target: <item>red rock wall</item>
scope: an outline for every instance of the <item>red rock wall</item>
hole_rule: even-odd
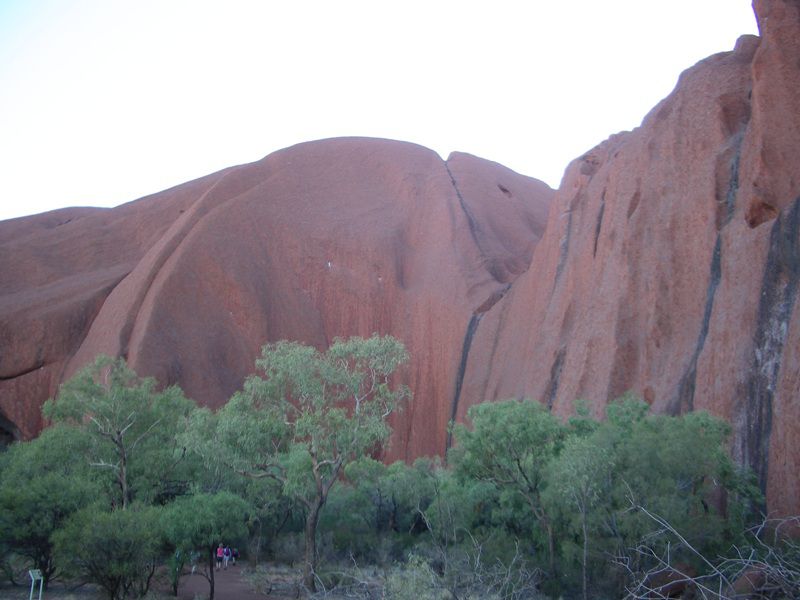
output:
[[[682,74],[675,91],[648,115],[639,129],[610,138],[569,166],[551,207],[547,228],[528,272],[520,276],[503,299],[481,321],[467,368],[460,416],[477,401],[526,396],[544,402],[560,415],[570,414],[575,398],[587,399],[598,416],[608,401],[631,389],[643,396],[656,411],[672,413],[704,409],[732,421],[734,455],[754,469],[774,511],[800,514],[800,402],[800,328],[797,297],[800,274],[800,66],[800,2],[755,2],[763,38],[748,36],[740,39],[734,52],[712,56]]]
[[[57,391],[57,385],[101,353],[124,356],[140,374],[154,376],[163,384],[177,383],[196,401],[217,408],[241,386],[264,342],[290,338],[325,347],[336,337],[389,332],[405,342],[413,358],[402,377],[417,399],[394,421],[397,432],[389,458],[442,453],[461,362],[463,338],[473,314],[490,306],[529,263],[536,242],[543,231],[552,190],[544,184],[484,160],[460,153],[445,162],[431,151],[415,145],[382,140],[342,139],[303,144],[117,209],[44,215],[0,223],[4,293],[0,306],[0,338],[7,350],[0,359],[0,411],[27,437],[40,430],[39,405]]]

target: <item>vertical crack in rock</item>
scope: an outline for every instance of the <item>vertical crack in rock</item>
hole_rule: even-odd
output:
[[[702,323],[695,348],[686,369],[679,382],[675,398],[668,411],[672,414],[694,411],[694,399],[696,388],[697,362],[702,351],[708,334],[711,316],[713,309],[715,294],[721,278],[721,236],[718,232],[713,253]],[[727,190],[724,200],[724,213],[720,229],[727,225],[733,217],[739,185],[739,169],[744,132],[742,128],[733,138],[733,156],[730,162],[730,171]]]
[[[800,196],[789,209],[778,217],[771,229],[769,249],[761,289],[752,360],[745,389],[746,395],[737,420],[737,451],[742,463],[752,468],[756,474],[762,491],[766,491],[769,455],[769,441],[772,422],[773,404],[779,380],[784,348],[800,279]]]
[[[460,362],[457,374],[454,395],[451,403],[450,418],[448,425],[446,438],[445,457],[452,444],[452,426],[455,422],[457,415],[461,391],[471,344],[479,323],[485,312],[473,314],[468,324],[463,342]]]
[[[481,254],[483,254],[483,250],[479,241],[478,236],[480,229],[476,219],[469,209],[462,195],[454,176],[451,171],[447,162],[448,161],[444,161],[444,165],[451,182],[453,188],[459,201],[461,207],[467,219],[471,235]]]
[[[598,216],[594,239],[593,254],[593,258],[596,257],[598,242],[601,231],[604,214],[605,204],[605,200],[606,190],[604,189],[601,196],[601,201]]]
[[[557,354],[550,371],[550,380],[544,395],[545,402],[549,410],[552,410],[557,394],[560,382],[560,379],[566,354],[566,347],[562,347]]]
[[[567,221],[566,230],[560,241],[559,254],[559,260],[557,266],[554,284],[554,288],[560,277],[565,266],[569,248],[571,231],[572,217],[572,208],[567,213]]]
[[[694,397],[696,384],[697,362],[702,351],[708,334],[715,295],[721,279],[721,237],[718,233],[712,258],[704,311],[699,334],[690,362],[680,380],[676,396],[669,411],[673,415],[694,410]]]
[[[725,199],[725,214],[723,222],[723,226],[728,224],[734,215],[736,197],[739,189],[739,172],[741,155],[744,136],[744,129],[734,136],[734,154],[731,161],[729,185]]]

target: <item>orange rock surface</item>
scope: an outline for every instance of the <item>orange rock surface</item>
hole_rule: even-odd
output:
[[[0,357],[0,408],[6,433],[29,438],[42,428],[39,406],[57,391],[57,386],[100,353],[123,356],[142,375],[155,376],[161,384],[178,384],[199,403],[217,408],[240,387],[264,343],[289,337],[324,348],[337,336],[392,334],[405,342],[413,358],[401,376],[417,398],[395,421],[396,434],[389,457],[406,457],[443,452],[465,332],[474,313],[486,310],[528,265],[536,242],[543,231],[552,190],[543,183],[463,153],[444,161],[429,149],[407,143],[368,139],[338,139],[302,144],[273,154],[259,162],[233,168],[114,209],[71,209],[0,223],[0,337],[4,351]]]
[[[800,514],[800,305],[797,301],[800,264],[800,4],[765,0],[755,2],[761,35],[741,37],[734,51],[713,56],[684,72],[672,94],[652,110],[638,129],[614,136],[571,163],[551,207],[545,234],[537,247],[531,265],[481,323],[474,338],[458,418],[474,402],[525,396],[544,402],[560,415],[570,415],[575,398],[587,399],[598,417],[608,401],[631,389],[659,411],[674,414],[703,408],[732,422],[734,457],[754,469],[773,511]]]

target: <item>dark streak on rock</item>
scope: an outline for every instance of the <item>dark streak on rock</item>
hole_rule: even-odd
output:
[[[495,304],[501,300],[510,289],[512,284],[508,283],[502,288],[492,293],[474,312],[477,314],[488,312]]]
[[[507,276],[501,260],[487,258],[488,254],[483,246],[481,242],[481,229],[479,221],[474,217],[459,188],[456,180],[446,160],[444,165],[462,210],[466,216],[472,239],[485,261],[484,265],[489,274],[498,282],[506,282]]]
[[[771,229],[769,250],[762,283],[754,342],[752,362],[745,388],[746,396],[737,421],[738,428],[736,441],[738,458],[755,471],[762,491],[766,491],[773,406],[781,369],[784,347],[800,281],[800,198],[797,198],[791,207],[777,218]]]
[[[683,412],[689,412],[694,410],[694,398],[696,385],[697,361],[703,349],[708,334],[711,316],[713,309],[715,294],[721,278],[721,237],[718,233],[713,252],[710,271],[703,317],[699,334],[691,359],[679,382],[675,399],[669,409],[670,414],[679,414]]]
[[[483,253],[478,237],[480,230],[479,224],[469,209],[463,197],[455,179],[446,161],[443,163],[449,176],[453,188],[459,201],[461,207],[467,219],[471,235],[476,245],[479,249]]]
[[[44,366],[44,363],[40,360],[33,364],[33,365],[18,372],[15,372],[9,375],[0,376],[0,381],[7,381],[12,380],[16,378],[25,376],[38,370]]]
[[[461,391],[469,353],[473,338],[479,323],[484,313],[477,313],[472,315],[467,327],[463,342],[460,363],[456,378],[456,382],[454,394],[451,404],[450,418],[446,436],[445,457],[452,444],[452,426],[455,422],[457,414]]]
[[[568,253],[571,233],[572,215],[572,210],[569,210],[567,214],[567,221],[566,230],[561,239],[560,244],[559,260],[556,271],[554,286],[558,281],[565,265]]]
[[[560,379],[566,354],[566,347],[562,347],[557,354],[550,371],[550,379],[544,397],[548,409],[552,410],[556,397],[560,383]]]
[[[601,231],[604,213],[605,205],[605,196],[606,192],[604,188],[601,197],[601,201],[598,216],[594,239],[593,254],[593,258],[596,257],[598,242]]]
[[[727,225],[733,217],[735,208],[735,202],[739,187],[739,170],[742,148],[742,144],[744,137],[744,130],[741,130],[734,138],[734,155],[731,161],[729,185],[725,200],[725,208],[726,210],[723,225]]]

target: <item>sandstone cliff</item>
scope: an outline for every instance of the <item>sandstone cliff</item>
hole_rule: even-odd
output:
[[[476,401],[525,396],[543,401],[561,416],[571,413],[574,398],[587,399],[598,416],[608,401],[632,389],[659,411],[674,413],[704,408],[734,424],[734,456],[754,469],[775,511],[800,513],[800,361],[800,321],[797,297],[800,257],[800,2],[766,1],[755,2],[761,35],[740,38],[734,51],[710,57],[683,73],[673,93],[650,112],[638,130],[613,136],[571,164],[553,202],[544,237],[536,249],[531,267],[480,323],[468,364],[459,416]]]

